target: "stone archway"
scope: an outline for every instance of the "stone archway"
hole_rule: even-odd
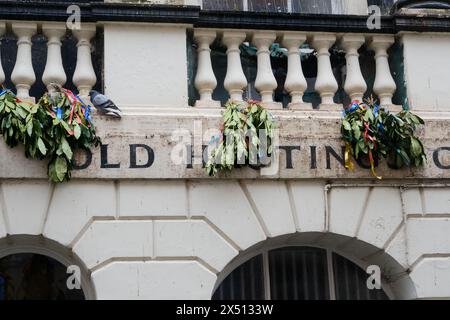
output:
[[[54,241],[41,236],[23,235],[6,236],[0,239],[0,259],[8,259],[14,256],[21,257],[29,255],[25,261],[40,261],[41,264],[46,263],[45,258],[57,266],[59,276],[66,272],[68,277],[74,273],[67,273],[67,269],[70,265],[72,269],[76,268],[81,272],[79,280],[81,287],[82,294],[86,300],[94,300],[96,297],[95,290],[90,280],[90,274],[86,268],[84,263],[69,249]]]
[[[382,287],[390,299],[415,299],[417,296],[414,284],[405,268],[391,256],[384,251],[372,245],[357,239],[332,233],[310,232],[298,233],[271,238],[256,244],[236,256],[218,275],[212,294],[227,276],[239,266],[262,252],[281,248],[292,247],[315,247],[330,250],[349,260],[364,270],[371,265],[379,266],[381,270],[382,282]]]

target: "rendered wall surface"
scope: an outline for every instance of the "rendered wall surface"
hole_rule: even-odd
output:
[[[182,107],[187,106],[187,83],[186,28],[174,26],[158,26],[142,23],[137,25],[129,24],[104,24],[104,73],[105,93],[126,111],[126,108],[137,108],[145,106],[174,107]]]
[[[402,34],[402,39],[404,54],[405,78],[410,106],[416,110],[445,111],[450,111],[450,87],[449,82],[450,58],[450,35],[444,34]]]
[[[347,186],[337,183],[326,186],[326,181],[274,181],[268,182],[248,180],[224,181],[179,181],[150,180],[135,183],[131,181],[74,181],[65,185],[51,185],[45,181],[2,180],[0,192],[1,196],[0,236],[23,234],[40,234],[73,250],[90,271],[97,299],[210,299],[218,274],[241,252],[271,237],[290,235],[289,242],[300,245],[314,245],[334,249],[362,265],[379,264],[385,276],[391,280],[388,284],[397,299],[450,297],[448,282],[450,274],[450,187],[431,185],[394,187],[387,182],[370,187],[364,184]],[[23,202],[24,192],[33,198],[33,202]]]
[[[294,169],[283,168],[275,177],[262,177],[258,171],[239,171],[225,178],[208,179],[199,163],[193,170],[170,163],[170,153],[176,142],[170,139],[174,130],[181,128],[193,133],[197,122],[206,128],[219,126],[220,110],[187,108],[187,92],[186,27],[104,24],[105,53],[105,91],[127,114],[119,121],[97,117],[99,131],[106,144],[110,144],[105,163],[96,149],[90,168],[75,173],[71,183],[54,185],[46,182],[46,163],[24,159],[22,150],[10,150],[0,144],[0,239],[15,235],[41,235],[71,250],[89,270],[97,299],[210,299],[218,277],[237,256],[270,238],[286,237],[286,243],[331,248],[363,266],[379,264],[395,299],[450,298],[450,149],[448,128],[450,105],[449,75],[450,65],[450,37],[442,35],[403,35],[407,87],[412,108],[419,110],[427,123],[420,133],[426,142],[429,159],[425,169],[397,171],[379,168],[386,180],[376,182],[368,170],[345,171],[336,157],[329,155],[330,167],[324,149],[329,144],[340,157],[339,112],[297,112],[286,110],[274,112],[282,130],[281,137],[287,146],[301,146],[301,153],[293,152]],[[154,149],[154,165],[146,168],[132,167],[130,144],[146,144]],[[320,151],[313,169],[308,155],[311,145],[317,145]],[[143,165],[148,160],[140,148],[134,165]],[[286,153],[281,153],[279,162],[287,164]],[[443,147],[437,157],[438,167],[433,153]],[[121,163],[121,168],[110,167]]]

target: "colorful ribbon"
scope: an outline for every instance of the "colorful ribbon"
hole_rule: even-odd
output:
[[[56,116],[58,120],[61,120],[62,118],[62,109],[59,107],[58,106]]]
[[[349,142],[346,142],[345,149],[344,158],[345,168],[351,170],[355,169],[354,168],[353,161],[352,163],[350,155],[351,151],[351,146]]]
[[[364,124],[365,128],[364,133],[364,139],[367,146],[367,140],[369,140],[373,143],[374,147],[375,150],[377,146],[377,143],[376,138],[371,136],[369,133],[370,130],[369,125],[366,121]],[[377,175],[375,169],[375,162],[373,156],[372,151],[369,147],[369,152],[368,152],[371,169],[372,175],[381,181],[382,177]]]

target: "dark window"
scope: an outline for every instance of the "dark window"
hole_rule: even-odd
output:
[[[66,283],[68,275],[66,267],[57,261],[44,255],[26,253],[22,254],[13,254],[0,259],[0,300],[84,300],[84,292],[80,289],[69,290]]]
[[[326,251],[322,249],[312,248],[285,248],[276,250],[269,251],[269,263],[271,291],[271,298],[275,300],[322,300],[329,299],[327,268],[326,257]]]
[[[215,10],[234,11],[242,11],[243,9],[243,1],[241,0],[203,0],[203,9],[206,10]]]
[[[333,13],[332,10],[332,6],[331,1],[333,0],[292,0],[292,12],[301,13],[325,14],[329,14]]]
[[[388,298],[383,290],[368,290],[366,283],[368,276],[364,271],[352,262],[336,254],[333,254],[333,266],[335,282],[336,299],[341,300],[387,300]]]
[[[261,299],[284,300],[326,300],[330,299],[347,300],[383,300],[388,298],[383,290],[369,290],[366,283],[369,276],[366,272],[348,259],[324,249],[308,247],[288,247],[264,252],[249,260],[231,272],[218,287],[213,296],[213,300],[248,300]]]
[[[261,12],[288,12],[287,4],[287,0],[273,0],[269,1],[265,0],[248,0],[248,10],[250,11]]]
[[[213,298],[215,300],[260,300],[264,299],[264,282],[262,266],[262,256],[260,255],[248,261],[237,268],[223,281],[221,285],[216,291]]]
[[[289,9],[287,0],[273,0],[269,1],[265,0],[247,0],[247,9],[245,10],[256,12],[288,12],[322,14],[330,14],[334,13],[338,14],[342,13],[343,8],[342,7],[341,2],[334,0],[291,0],[291,11]],[[244,11],[244,0],[203,0],[203,10],[230,11]],[[333,7],[332,1],[336,2]]]
[[[394,2],[394,0],[368,0],[368,6],[375,5],[379,6],[381,10],[382,14],[389,14]]]

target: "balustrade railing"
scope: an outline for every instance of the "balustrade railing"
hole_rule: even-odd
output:
[[[259,95],[262,102],[268,109],[281,109],[281,103],[274,101],[274,91],[279,85],[275,78],[271,63],[270,47],[276,42],[287,55],[287,67],[283,90],[291,96],[287,108],[294,109],[313,110],[312,104],[304,102],[303,96],[308,85],[304,75],[300,53],[300,49],[306,45],[315,51],[317,67],[314,85],[314,91],[320,98],[319,110],[338,110],[342,108],[342,104],[336,103],[335,98],[336,93],[340,87],[333,71],[332,59],[330,49],[334,48],[345,53],[344,76],[340,81],[348,101],[358,100],[362,101],[368,90],[367,79],[364,78],[359,57],[359,50],[363,47],[374,52],[374,77],[370,93],[379,100],[381,105],[387,106],[397,110],[401,107],[393,104],[392,99],[396,89],[396,84],[391,73],[389,63],[388,49],[395,43],[394,35],[313,33],[286,31],[287,32],[195,29],[194,34],[194,40],[197,45],[197,70],[195,78],[195,87],[200,94],[195,107],[219,107],[219,102],[213,100],[213,93],[219,83],[214,71],[216,66],[212,63],[210,47],[212,43],[219,43],[227,48],[226,53],[226,74],[223,85],[227,92],[230,100],[243,101],[243,93],[250,82],[242,67],[240,46],[245,43],[256,48],[256,78],[253,84]]]
[[[70,74],[71,77],[70,82],[74,84],[81,97],[87,97],[90,90],[94,87],[97,82],[97,77],[93,65],[91,52],[93,48],[91,42],[96,34],[96,28],[95,24],[82,24],[78,30],[68,30],[65,23],[59,22],[30,22],[26,21],[16,22],[12,22],[0,22],[0,36],[4,37],[8,33],[9,37],[14,37],[17,41],[17,51],[15,59],[12,57],[8,57],[8,61],[15,61],[11,74],[5,74],[4,69],[5,66],[0,65],[0,83],[8,82],[9,84],[14,86],[18,97],[22,99],[35,99],[40,97],[30,97],[30,89],[40,80],[46,87],[51,83],[56,83],[62,86],[66,85]],[[34,67],[37,57],[32,39],[36,35],[44,36],[47,40],[46,60],[43,72],[40,78]],[[75,66],[70,66],[73,72],[73,76],[64,68],[62,54],[62,41],[69,35],[75,36],[76,42],[76,48],[66,48],[70,51],[72,60],[76,55],[76,62]],[[15,50],[8,50],[8,52],[3,52],[3,55],[9,55]],[[2,45],[1,50],[9,49]]]

